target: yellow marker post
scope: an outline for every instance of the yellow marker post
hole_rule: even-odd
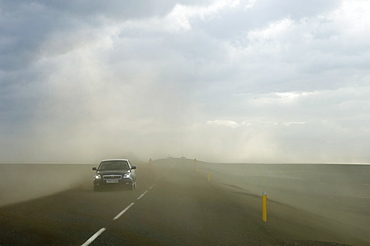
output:
[[[267,194],[268,193],[264,192],[262,194],[262,220],[265,222],[267,222]]]
[[[210,181],[210,172],[208,172],[208,181]]]

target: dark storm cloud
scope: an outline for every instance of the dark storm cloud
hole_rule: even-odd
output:
[[[48,36],[56,32],[76,30],[87,26],[91,28],[98,28],[106,24],[114,24],[115,21],[122,21],[130,19],[134,19],[147,18],[153,16],[161,16],[167,13],[177,3],[170,1],[149,1],[110,1],[106,2],[100,1],[69,1],[65,2],[57,1],[1,1],[0,6],[1,15],[0,30],[1,55],[0,68],[4,71],[9,71],[23,68],[35,59],[39,59],[40,47]]]

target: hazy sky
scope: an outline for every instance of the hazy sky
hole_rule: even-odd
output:
[[[107,1],[93,0],[60,1],[0,0],[0,162],[17,162],[92,163],[106,158],[129,157],[135,155],[144,160],[173,156],[220,162],[359,162],[370,158],[370,1],[352,0],[277,0],[221,1],[117,0]]]

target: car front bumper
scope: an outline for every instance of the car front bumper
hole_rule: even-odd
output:
[[[132,187],[133,181],[132,179],[124,179],[114,180],[109,180],[95,179],[93,182],[94,187],[99,188],[119,188]]]

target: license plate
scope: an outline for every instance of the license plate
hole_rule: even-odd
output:
[[[106,180],[106,183],[118,183],[118,180]]]

